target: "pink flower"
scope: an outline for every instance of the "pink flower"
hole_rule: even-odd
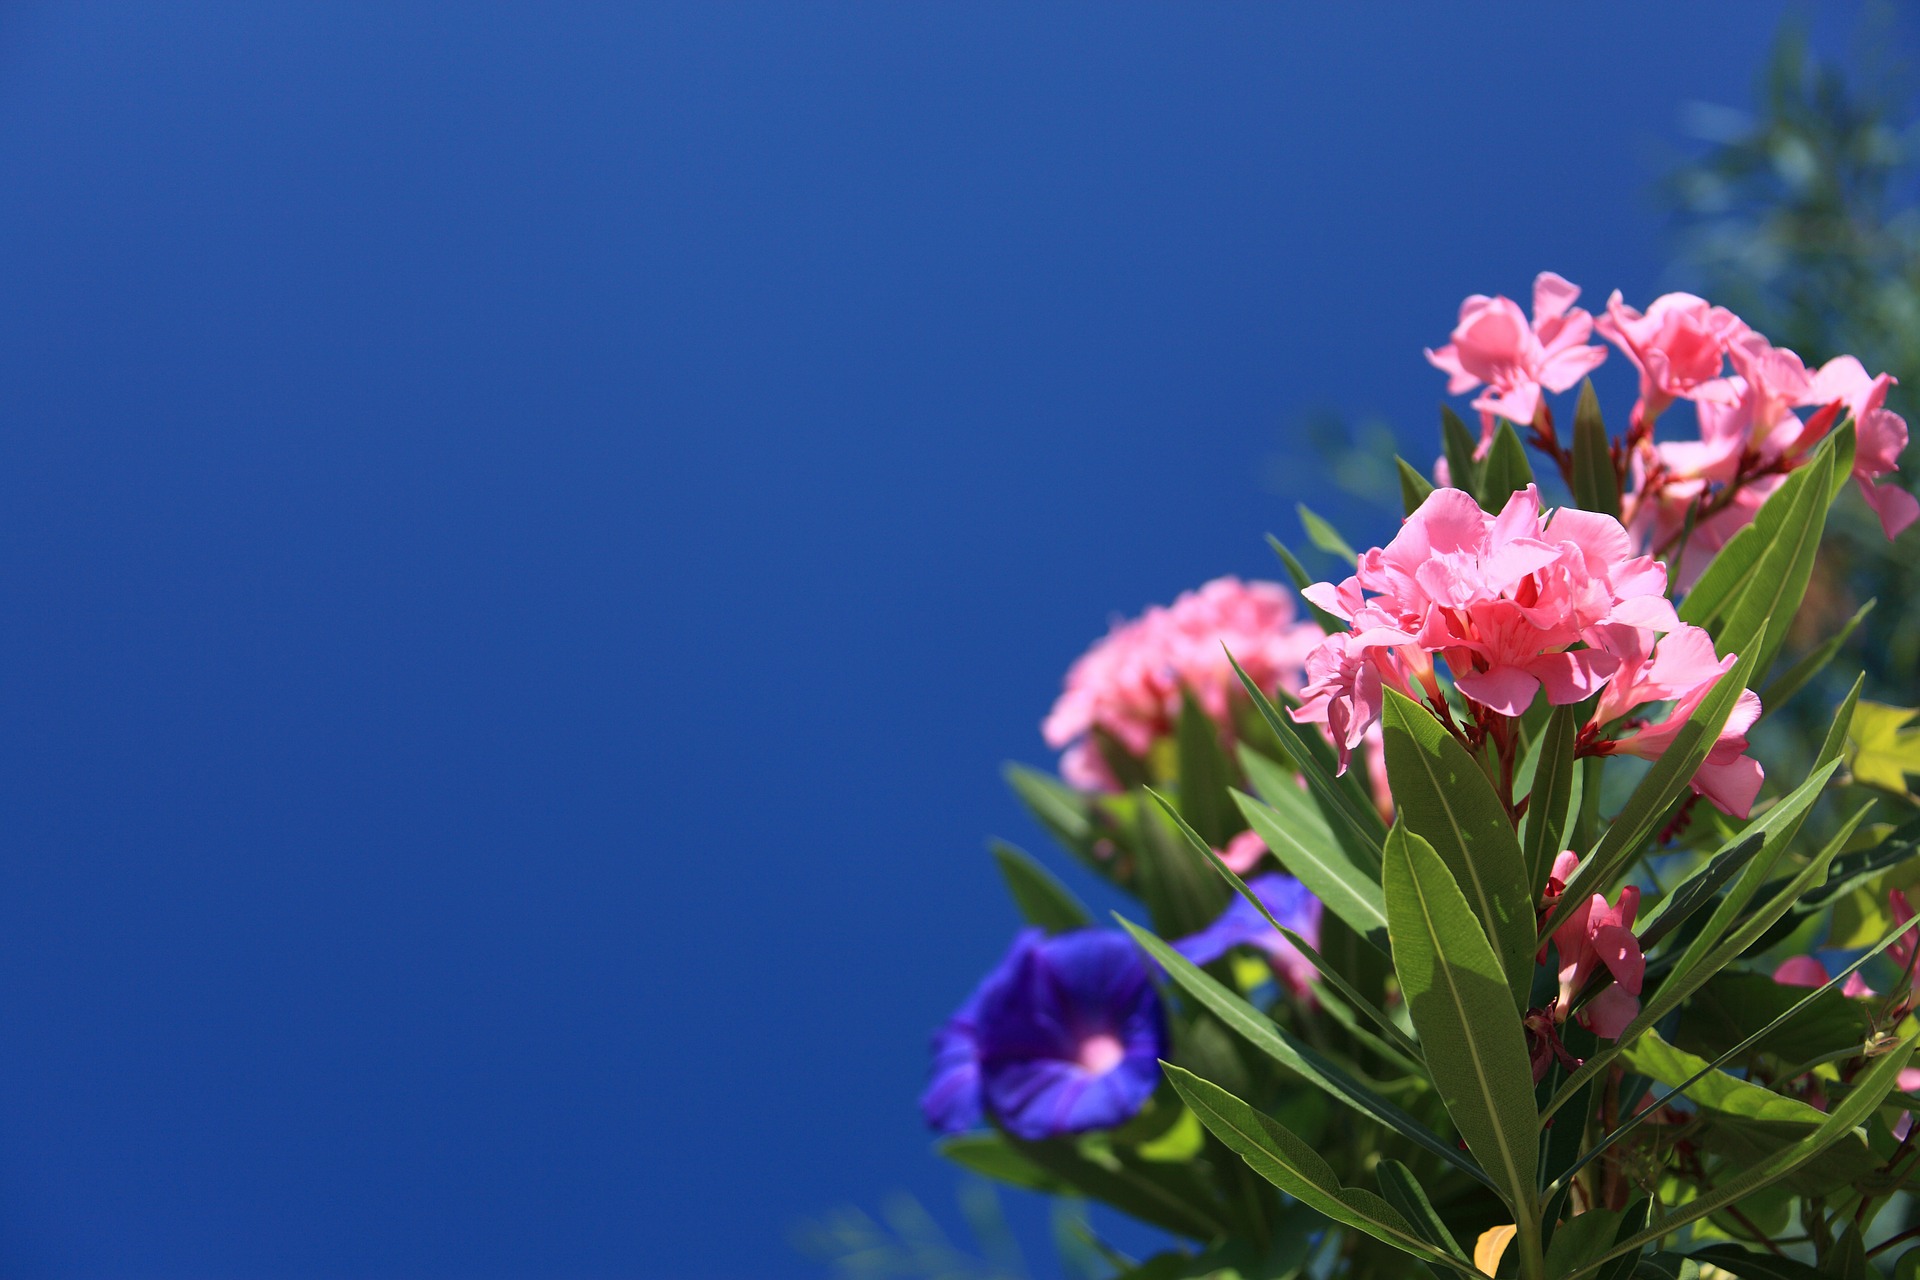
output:
[[[1648,557],[1634,557],[1626,529],[1607,516],[1571,509],[1543,513],[1537,489],[1531,486],[1513,495],[1497,518],[1482,511],[1470,494],[1437,488],[1407,520],[1391,543],[1361,555],[1355,574],[1340,584],[1318,583],[1303,592],[1316,604],[1351,623],[1352,632],[1328,637],[1309,658],[1304,703],[1295,718],[1327,725],[1344,757],[1378,718],[1384,685],[1416,698],[1414,683],[1433,691],[1433,659],[1444,659],[1460,692],[1500,716],[1519,716],[1543,688],[1552,704],[1578,703],[1599,690],[1616,668],[1616,658],[1591,644],[1590,633],[1607,623],[1671,630],[1680,625],[1664,595],[1666,571]]]
[[[1230,839],[1226,849],[1219,852],[1222,862],[1237,875],[1245,877],[1268,851],[1267,845],[1257,833],[1250,830],[1241,832]]]
[[[1891,540],[1920,517],[1920,500],[1895,484],[1877,485],[1877,480],[1896,471],[1899,456],[1909,442],[1906,420],[1884,407],[1887,390],[1896,381],[1886,373],[1870,379],[1859,361],[1851,356],[1839,356],[1825,364],[1813,378],[1805,403],[1843,402],[1855,422],[1856,454],[1852,473],[1866,501],[1879,518],[1886,536]]]
[[[1047,744],[1063,751],[1060,773],[1070,784],[1087,789],[1114,790],[1119,787],[1093,736],[1097,729],[1130,755],[1144,758],[1155,741],[1172,733],[1185,691],[1220,725],[1231,725],[1231,705],[1243,695],[1227,650],[1262,689],[1300,690],[1305,659],[1324,634],[1314,623],[1296,620],[1292,597],[1277,584],[1223,577],[1182,595],[1169,607],[1152,607],[1135,620],[1119,622],[1069,669],[1064,689],[1042,727]]]
[[[1657,725],[1635,720],[1610,745],[1608,750],[1658,760],[1721,676],[1733,668],[1737,656],[1717,657],[1710,636],[1699,627],[1681,626],[1652,643],[1647,632],[1630,627],[1600,628],[1593,639],[1618,660],[1619,669],[1599,701],[1590,724],[1595,730],[1648,704],[1673,701],[1672,710]],[[1762,707],[1756,694],[1743,691],[1705,762],[1690,782],[1692,789],[1726,813],[1745,819],[1764,779],[1760,765],[1745,754],[1748,744],[1745,733],[1759,717]]]
[[[1589,1000],[1578,1016],[1581,1024],[1604,1038],[1616,1039],[1637,1014],[1646,964],[1639,943],[1631,928],[1640,900],[1639,888],[1629,885],[1621,890],[1618,904],[1610,907],[1603,895],[1595,894],[1575,908],[1552,934],[1560,963],[1556,1016],[1563,1021],[1588,979],[1603,968],[1612,975],[1613,984]]]
[[[1584,310],[1572,307],[1581,290],[1552,272],[1542,272],[1535,280],[1531,324],[1510,298],[1474,295],[1463,301],[1449,344],[1425,353],[1431,364],[1449,374],[1449,394],[1461,394],[1485,383],[1488,390],[1472,403],[1484,416],[1483,446],[1490,440],[1494,415],[1524,426],[1535,422],[1543,389],[1563,393],[1607,358],[1604,346],[1586,345],[1593,328],[1593,318]]]
[[[1805,988],[1817,988],[1825,986],[1831,979],[1831,974],[1820,960],[1812,956],[1796,956],[1782,962],[1772,975],[1775,982],[1784,985]],[[1856,971],[1848,977],[1841,990],[1843,996],[1853,998],[1875,994]]]
[[[1595,326],[1601,336],[1619,347],[1640,372],[1640,396],[1631,414],[1634,425],[1650,425],[1677,398],[1705,401],[1731,400],[1732,392],[1722,377],[1727,342],[1744,327],[1734,314],[1687,293],[1671,293],[1657,298],[1644,314],[1626,306],[1616,290]]]

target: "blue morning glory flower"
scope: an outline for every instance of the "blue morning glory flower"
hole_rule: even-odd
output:
[[[988,1113],[1016,1137],[1039,1139],[1116,1126],[1137,1113],[1156,1089],[1168,1043],[1164,1011],[1145,960],[1130,939],[1113,931],[1083,930],[1047,937],[1034,930],[1022,933],[1004,960],[934,1038],[934,1074],[921,1106],[932,1127],[954,1133]]]
[[[1237,946],[1252,945],[1268,953],[1282,982],[1297,995],[1309,992],[1317,974],[1315,967],[1243,897],[1236,895],[1215,922],[1197,933],[1173,943],[1175,949],[1198,966],[1210,963]],[[1293,876],[1270,872],[1247,881],[1247,885],[1279,923],[1301,935],[1310,944],[1318,948],[1322,903]]]

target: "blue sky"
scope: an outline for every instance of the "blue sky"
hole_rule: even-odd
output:
[[[1292,534],[1296,498],[1346,517],[1355,540],[1384,532],[1307,466],[1275,466],[1316,406],[1382,416],[1425,452],[1442,381],[1422,360],[1470,291],[1523,293],[1540,268],[1643,302],[1664,283],[1668,248],[1649,184],[1678,150],[1683,100],[1747,103],[1778,5],[1606,5],[894,5],[13,4],[0,19],[0,1240],[0,1270],[16,1276],[815,1276],[785,1240],[793,1220],[904,1188],[943,1204],[953,1189],[914,1116],[926,1035],[1001,950],[1014,923],[982,848],[989,833],[1039,843],[996,777],[1003,759],[1045,760],[1037,729],[1067,664],[1110,619],[1224,572],[1274,576],[1262,533]]]

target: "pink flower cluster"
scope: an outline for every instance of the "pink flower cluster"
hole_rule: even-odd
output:
[[[1639,435],[1631,457],[1633,489],[1627,500],[1629,524],[1652,545],[1661,548],[1677,540],[1691,513],[1696,523],[1682,558],[1686,578],[1696,578],[1714,552],[1751,519],[1763,501],[1846,413],[1855,424],[1856,448],[1852,476],[1890,539],[1920,518],[1920,501],[1896,483],[1878,483],[1895,471],[1909,436],[1906,422],[1884,406],[1892,375],[1870,376],[1855,357],[1839,356],[1812,372],[1792,350],[1775,346],[1733,314],[1686,293],[1659,297],[1644,315],[1622,305],[1616,292],[1597,328],[1631,358],[1642,375],[1633,421]],[[1700,439],[1654,443],[1649,433],[1660,413],[1680,398],[1695,403]],[[1805,407],[1816,410],[1804,419],[1795,411]]]
[[[1452,724],[1436,674],[1436,659],[1444,662],[1458,691],[1469,701],[1475,734],[1505,733],[1504,722],[1525,712],[1542,690],[1552,705],[1574,704],[1605,691],[1581,739],[1583,754],[1627,753],[1655,759],[1734,658],[1717,659],[1705,632],[1681,624],[1665,595],[1666,571],[1655,559],[1635,553],[1626,528],[1608,516],[1573,509],[1543,510],[1536,487],[1528,486],[1494,517],[1459,489],[1435,489],[1389,544],[1360,555],[1355,574],[1339,584],[1317,583],[1303,593],[1319,607],[1351,624],[1350,631],[1329,635],[1306,658],[1307,682],[1296,720],[1325,725],[1346,768],[1351,751],[1380,718],[1387,687],[1427,704]],[[1758,700],[1748,693],[1692,786],[1722,809],[1745,818],[1760,784],[1760,767],[1745,756],[1745,731],[1759,714]],[[1664,701],[1677,704],[1662,722],[1648,723],[1648,711]]]
[[[1543,272],[1535,279],[1531,323],[1515,302],[1503,296],[1472,295],[1461,304],[1458,322],[1447,345],[1424,353],[1434,366],[1449,374],[1449,393],[1458,395],[1484,385],[1486,389],[1471,405],[1482,413],[1482,449],[1490,441],[1495,418],[1503,418],[1522,426],[1534,425],[1543,405],[1542,391],[1565,392],[1606,359],[1606,348],[1586,342],[1595,328],[1592,315],[1572,305],[1581,289],[1552,272]]]
[[[1641,312],[1627,306],[1617,290],[1598,319],[1572,305],[1581,291],[1550,271],[1536,277],[1531,322],[1510,298],[1475,295],[1464,301],[1450,343],[1425,355],[1449,377],[1449,391],[1456,395],[1484,387],[1472,404],[1482,414],[1482,452],[1499,417],[1534,430],[1534,441],[1567,467],[1571,459],[1558,445],[1543,393],[1567,391],[1606,358],[1606,348],[1587,341],[1595,333],[1621,350],[1640,375],[1623,467],[1631,484],[1625,507],[1628,525],[1643,545],[1669,555],[1693,522],[1680,558],[1684,579],[1696,579],[1714,553],[1751,520],[1763,501],[1838,422],[1843,411],[1855,424],[1857,445],[1852,474],[1890,539],[1920,518],[1920,499],[1884,478],[1894,473],[1909,436],[1906,421],[1884,406],[1891,375],[1870,376],[1854,356],[1840,356],[1811,372],[1796,353],[1773,343],[1731,312],[1688,293],[1669,293]],[[1696,405],[1699,439],[1655,443],[1653,423],[1679,399]],[[1803,420],[1797,409],[1816,410]]]
[[[1068,783],[1085,789],[1118,790],[1120,786],[1094,738],[1096,730],[1132,756],[1143,758],[1156,740],[1171,734],[1180,712],[1184,689],[1218,725],[1229,726],[1233,702],[1244,694],[1226,654],[1229,650],[1251,679],[1265,690],[1300,691],[1305,658],[1324,635],[1313,622],[1297,620],[1292,596],[1278,584],[1221,577],[1178,597],[1170,607],[1151,607],[1137,619],[1117,622],[1067,673],[1064,689],[1042,726],[1046,742],[1062,750],[1061,775]]]

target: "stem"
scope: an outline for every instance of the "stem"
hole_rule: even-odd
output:
[[[1871,1259],[1879,1254],[1920,1235],[1920,1224],[1908,1228],[1867,1250],[1865,1254],[1866,1258]]]
[[[1545,1280],[1546,1276],[1541,1228],[1536,1207],[1524,1205],[1517,1215],[1515,1244],[1519,1249],[1519,1280]]]

